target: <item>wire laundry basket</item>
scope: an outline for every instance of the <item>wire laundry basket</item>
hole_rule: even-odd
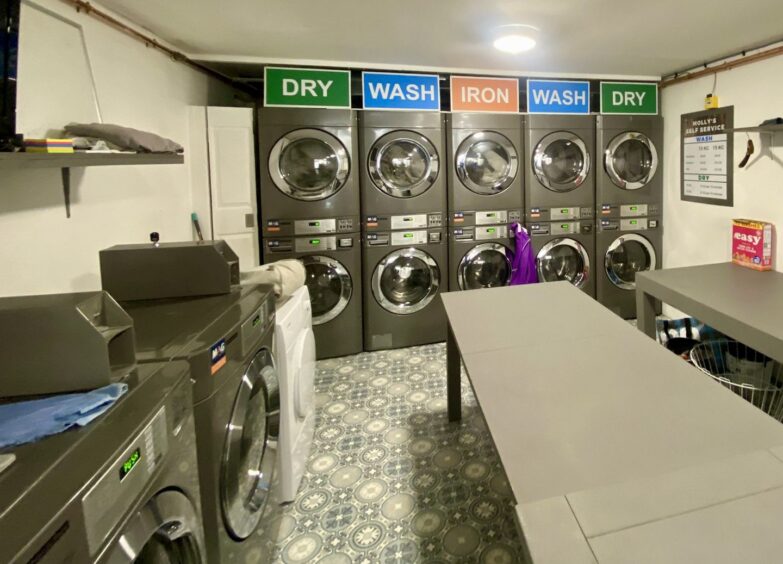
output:
[[[783,421],[783,367],[779,363],[743,344],[729,339],[718,339],[699,343],[691,349],[690,360],[695,366],[721,384],[779,421]]]

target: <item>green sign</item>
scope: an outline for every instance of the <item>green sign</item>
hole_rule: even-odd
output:
[[[266,67],[264,83],[264,106],[318,107],[323,108],[350,108],[351,103],[350,78],[350,71],[292,68]]]
[[[601,82],[600,88],[601,100],[600,114],[647,114],[654,115],[658,113],[658,89],[656,83],[605,82]]]

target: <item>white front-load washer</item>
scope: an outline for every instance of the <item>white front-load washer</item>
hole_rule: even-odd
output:
[[[285,303],[277,308],[275,328],[276,350],[280,390],[280,403],[279,466],[281,497],[283,502],[290,502],[294,500],[302,478],[313,440],[315,421],[314,382],[316,356],[314,335],[312,328],[312,313],[308,288],[303,285]]]

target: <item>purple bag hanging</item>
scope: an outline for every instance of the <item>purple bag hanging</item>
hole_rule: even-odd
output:
[[[507,251],[507,255],[511,262],[512,270],[509,285],[517,285],[537,283],[538,282],[536,266],[536,260],[531,245],[531,239],[525,228],[520,224],[514,221],[509,227],[513,235],[515,243],[515,252]]]

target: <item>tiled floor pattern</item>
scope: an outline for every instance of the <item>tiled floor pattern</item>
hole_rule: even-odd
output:
[[[513,514],[513,497],[469,385],[463,382],[463,422],[449,425],[446,413],[446,370],[445,345],[439,344],[398,350],[369,353],[318,362],[316,379],[317,407],[316,435],[306,474],[296,501],[288,507],[282,521],[277,563],[365,564],[460,563],[510,564],[520,562],[520,547]]]

